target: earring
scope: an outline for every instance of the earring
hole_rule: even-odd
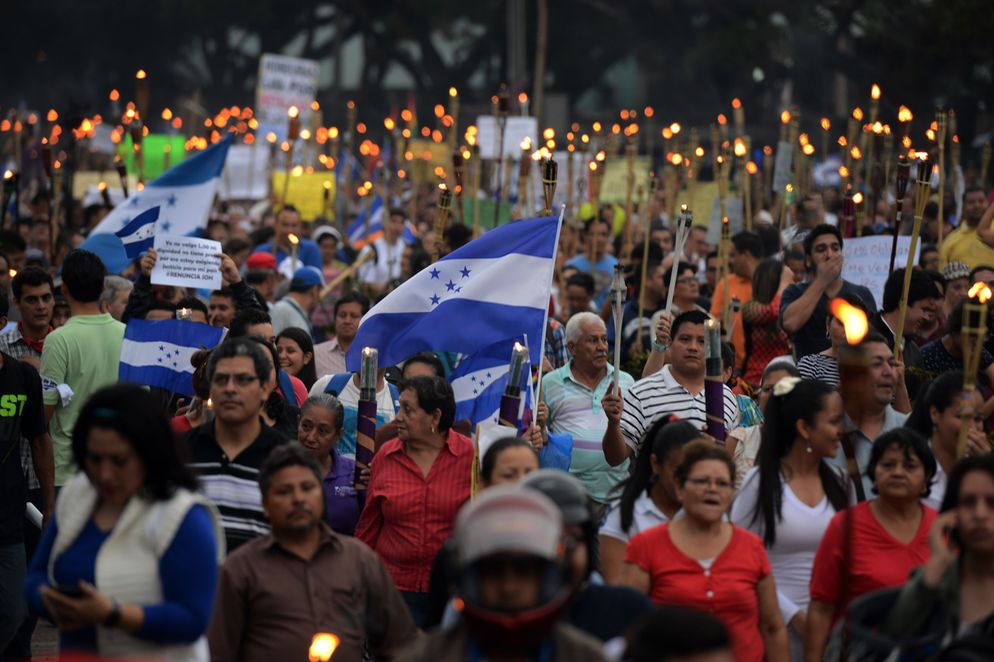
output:
[[[811,453],[813,452],[809,441],[807,442],[806,443],[806,452],[810,454]]]
[[[431,432],[434,433],[436,432],[436,427],[437,426],[433,425],[431,427]]]

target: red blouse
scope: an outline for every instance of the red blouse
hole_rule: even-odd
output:
[[[929,557],[929,531],[937,513],[930,507],[922,505],[923,514],[919,528],[910,544],[901,543],[883,528],[872,512],[869,500],[834,515],[820,543],[813,562],[810,587],[810,598],[836,606],[836,617],[842,614],[853,599],[867,592],[884,588],[899,586],[905,583],[913,569],[925,563]],[[843,596],[846,579],[846,512],[851,513],[852,529],[849,547],[851,551],[851,569],[848,593]]]
[[[414,461],[405,453],[403,444],[398,438],[385,442],[373,459],[366,503],[355,530],[355,537],[367,544],[382,558],[399,590],[404,591],[424,592],[428,590],[432,564],[444,541],[450,537],[457,511],[469,498],[474,450],[472,441],[450,429],[446,441],[426,476]]]
[[[698,561],[681,552],[672,541],[668,531],[669,524],[662,524],[637,535],[628,544],[625,561],[636,565],[649,574],[651,579],[649,596],[656,605],[673,604],[695,608],[712,614],[722,622],[729,632],[737,662],[760,661],[764,659],[764,644],[759,628],[758,582],[772,573],[762,540],[750,532],[735,526],[730,542],[714,560],[709,570]]]

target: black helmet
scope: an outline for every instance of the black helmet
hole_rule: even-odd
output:
[[[564,471],[553,469],[544,469],[527,474],[520,482],[520,486],[541,492],[558,506],[562,514],[565,524],[571,526],[579,526],[589,523],[592,519],[588,497],[582,484],[574,477]]]

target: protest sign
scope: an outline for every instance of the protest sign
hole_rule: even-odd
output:
[[[222,282],[220,268],[221,260],[218,256],[222,249],[219,241],[182,236],[156,235],[154,245],[157,255],[156,263],[151,273],[151,280],[153,284],[214,290],[220,289]]]
[[[217,194],[223,200],[261,200],[268,195],[268,170],[269,150],[268,145],[251,144],[253,145],[232,145],[229,149]]]
[[[788,142],[779,142],[777,147],[772,184],[772,191],[778,195],[782,195],[787,185],[790,181],[793,158],[793,145]]]
[[[627,200],[628,182],[628,167],[626,158],[618,158],[616,159],[608,159],[600,193],[600,199],[602,203],[612,203],[625,204]],[[634,185],[632,191],[634,204],[638,202],[637,195],[639,185],[646,186],[648,178],[648,171],[651,166],[650,158],[646,156],[639,156],[634,159]]]
[[[291,172],[290,183],[286,190],[285,204],[294,206],[300,214],[301,219],[305,221],[312,221],[318,217],[329,217],[332,213],[330,206],[335,190],[335,177],[332,171],[308,172],[297,169]],[[276,170],[272,175],[272,181],[273,191],[281,194],[284,189],[285,172]],[[328,209],[325,208],[325,182],[330,184]]]
[[[884,287],[890,272],[889,263],[893,237],[883,235],[846,239],[843,248],[844,259],[842,276],[847,281],[867,287],[874,296],[877,307],[881,306]],[[894,269],[903,268],[907,260],[911,236],[899,236]],[[921,244],[919,242],[912,264],[917,264]]]
[[[260,59],[256,97],[256,118],[260,124],[255,134],[261,138],[270,132],[275,133],[279,142],[286,139],[288,128],[288,109],[293,105],[299,109],[302,126],[308,126],[312,111],[311,104],[315,99],[319,69],[319,64],[315,61],[282,55],[264,54]]]
[[[506,127],[504,137],[504,147],[503,154],[504,158],[510,157],[516,161],[521,157],[521,143],[527,138],[531,141],[532,151],[538,149],[539,145],[537,141],[538,133],[537,119],[533,117],[510,116],[506,118]],[[484,159],[494,159],[499,158],[499,138],[500,130],[497,120],[494,116],[485,115],[477,117],[477,134],[476,138],[480,153],[480,157]]]

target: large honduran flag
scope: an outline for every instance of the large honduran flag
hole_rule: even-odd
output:
[[[447,351],[470,355],[504,339],[519,336],[543,338],[561,218],[543,217],[512,222],[490,231],[421,271],[389,294],[364,316],[346,357],[347,370],[359,371],[361,350],[365,347],[378,348],[380,366],[396,365],[419,351]],[[529,349],[532,365],[540,365],[540,343],[532,343]]]
[[[194,395],[192,380],[194,369],[190,360],[193,353],[201,349],[212,349],[223,340],[226,329],[183,320],[168,320],[152,321],[132,319],[127,325],[122,346],[119,369],[119,380],[160,387],[183,395]]]

